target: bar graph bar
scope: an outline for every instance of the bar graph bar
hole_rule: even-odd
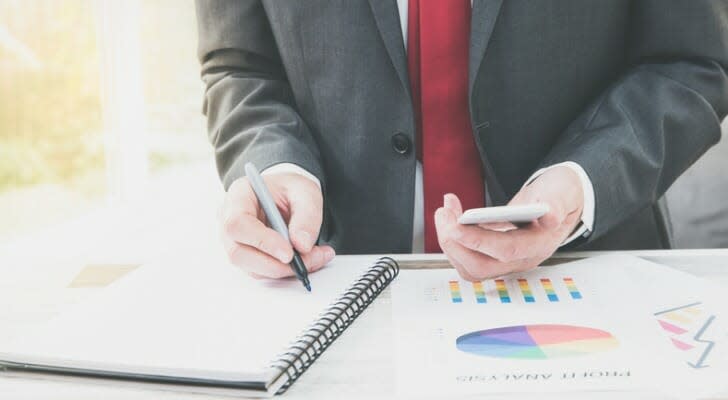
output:
[[[551,281],[549,278],[541,278],[540,281],[546,293],[547,297],[550,302],[557,302],[560,300],[559,299],[555,291]]]
[[[498,279],[496,280],[495,281],[496,287],[501,303],[511,303],[511,299],[508,292],[505,281],[502,279]]]
[[[532,303],[536,302],[527,279],[517,279],[519,286],[524,298],[524,301],[528,303]]]
[[[573,299],[577,300],[582,299],[582,296],[575,283],[573,279],[569,277],[566,277],[562,279],[566,285],[569,292],[572,298]]]
[[[462,303],[462,299],[459,282],[457,281],[449,281],[449,285],[452,303]]]
[[[473,282],[473,287],[477,303],[486,303],[487,301],[483,287],[482,282]]]

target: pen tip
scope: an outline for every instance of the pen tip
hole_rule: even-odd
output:
[[[304,287],[306,288],[308,292],[311,292],[311,288],[310,283],[306,282],[305,284],[304,282]]]

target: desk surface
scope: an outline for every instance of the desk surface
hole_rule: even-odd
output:
[[[283,397],[292,399],[315,398],[392,398],[395,391],[395,371],[392,348],[393,332],[390,295],[388,289],[321,357]],[[42,323],[67,306],[80,301],[91,301],[102,289],[85,287],[71,284],[82,266],[60,260],[54,263],[34,264],[30,270],[17,264],[8,265],[8,259],[0,257],[5,262],[0,269],[0,341],[19,332]],[[24,399],[114,399],[118,398],[149,399],[172,398],[196,399],[213,398],[208,396],[155,391],[143,389],[0,377],[0,394],[3,398]],[[662,264],[728,285],[728,250],[679,250],[675,251],[643,251],[630,253]],[[562,253],[558,257],[577,258],[605,253]],[[363,263],[376,257],[362,256]],[[644,393],[635,396],[644,399]],[[397,256],[406,259],[414,256]]]

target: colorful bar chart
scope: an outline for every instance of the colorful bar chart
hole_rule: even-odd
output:
[[[528,303],[532,303],[536,302],[527,279],[517,279],[519,286],[524,298],[524,301]]]
[[[462,303],[462,299],[459,282],[457,281],[451,281],[450,280],[449,285],[452,303]]]
[[[557,302],[560,300],[559,299],[555,291],[552,283],[550,279],[548,278],[541,278],[540,281],[546,293],[547,297],[550,302]]]
[[[502,279],[498,279],[496,280],[495,281],[496,287],[501,303],[511,303],[511,299],[508,292],[505,281]]]
[[[477,303],[485,303],[487,302],[482,282],[473,282],[473,287]]]
[[[555,276],[550,278],[542,277],[524,278],[515,277],[472,282],[463,281],[455,279],[447,281],[448,286],[434,291],[435,292],[444,289],[443,293],[446,297],[448,292],[451,300],[447,303],[482,304],[515,304],[524,303],[528,304],[543,303],[553,303],[579,301],[583,299],[583,294],[572,277]],[[539,284],[543,291],[539,289]]]
[[[577,300],[582,299],[582,296],[575,283],[573,279],[569,277],[564,277],[563,280],[572,298],[573,299]]]

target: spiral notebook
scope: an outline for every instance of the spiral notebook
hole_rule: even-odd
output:
[[[323,269],[311,275],[312,293],[306,292],[296,280],[253,280],[238,268],[222,263],[211,265],[203,260],[186,260],[183,265],[149,265],[141,267],[89,302],[68,310],[47,324],[11,343],[0,343],[0,368],[5,374],[79,380],[107,381],[115,384],[150,385],[160,388],[204,393],[266,397],[284,392],[367,307],[398,274],[399,267],[392,258],[350,257],[339,257]]]

